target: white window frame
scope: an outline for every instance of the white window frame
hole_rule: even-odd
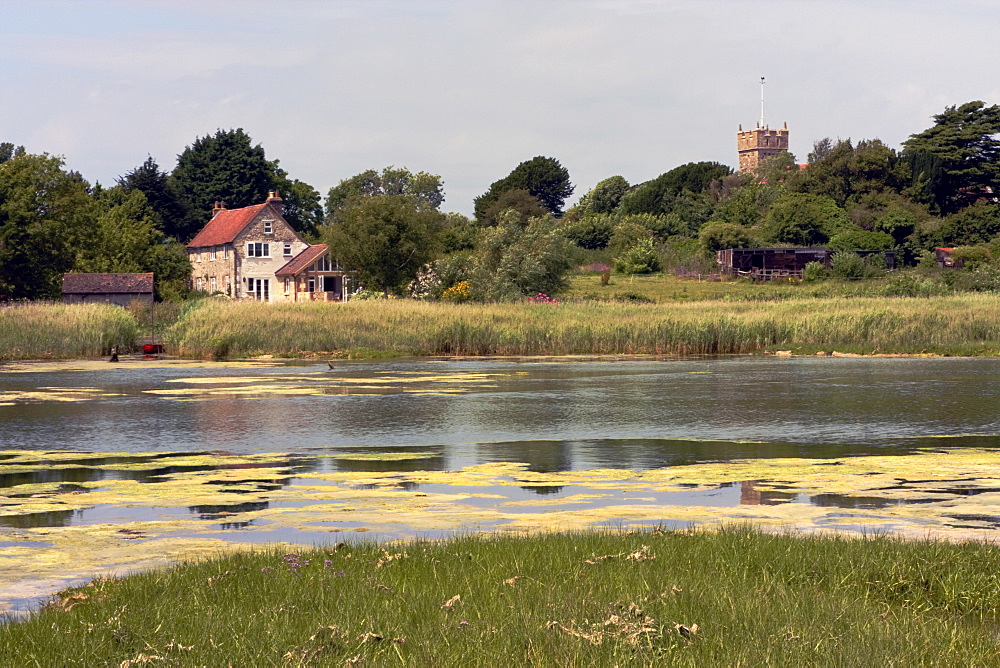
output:
[[[290,293],[290,280],[288,277],[284,278],[284,294],[287,295]]]
[[[264,234],[273,234],[274,222],[273,220],[263,220],[263,230]]]
[[[210,292],[214,293],[217,289],[217,280],[215,276],[211,276],[209,280],[210,286]]]
[[[269,248],[270,244],[267,242],[247,242],[246,249],[246,254],[248,258],[251,257],[268,258],[270,257]],[[261,250],[259,254],[257,254],[257,250]]]
[[[228,261],[229,257],[229,248],[226,244],[223,248],[223,259]]]
[[[217,248],[213,246],[210,251],[209,254],[209,260],[214,262],[217,258]]]
[[[292,243],[283,243],[283,256],[288,257],[292,256]]]

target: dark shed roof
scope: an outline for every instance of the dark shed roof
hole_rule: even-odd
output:
[[[128,294],[153,293],[153,281],[154,273],[64,273],[62,290],[62,294]]]

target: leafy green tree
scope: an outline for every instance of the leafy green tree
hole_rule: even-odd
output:
[[[543,216],[550,212],[539,199],[524,189],[516,189],[503,192],[491,206],[486,209],[483,216],[480,220],[480,224],[487,226],[495,226],[506,211],[512,210],[518,213],[525,222],[528,218]]]
[[[251,137],[241,128],[234,130],[218,130],[215,135],[198,138],[179,155],[176,167],[171,174],[170,181],[185,209],[184,218],[176,224],[176,239],[188,242],[209,219],[214,202],[223,200],[229,208],[238,208],[264,202],[269,191],[275,188],[274,164],[266,159],[263,147],[259,144],[253,146]]]
[[[825,246],[830,251],[882,250],[891,250],[895,244],[893,237],[887,233],[881,232],[861,230],[851,230],[834,235]]]
[[[370,169],[342,181],[328,191],[326,202],[326,216],[328,222],[335,222],[342,211],[356,203],[359,199],[378,196],[402,196],[412,198],[416,206],[422,209],[438,210],[444,200],[443,185],[440,176],[422,172],[413,173],[405,167],[399,168],[389,166],[380,171]]]
[[[771,207],[763,226],[765,232],[772,241],[779,243],[785,243],[800,246],[824,245],[829,238],[852,227],[844,211],[830,197],[798,193],[788,193],[776,201]]]
[[[698,241],[706,251],[713,252],[724,249],[753,247],[755,244],[749,230],[745,227],[737,224],[715,221],[704,224],[699,232]]]
[[[579,205],[583,213],[604,214],[612,213],[619,204],[622,198],[629,190],[629,183],[624,177],[616,175],[600,181],[594,188],[582,197]]]
[[[157,226],[168,236],[178,239],[184,238],[185,232],[181,227],[187,213],[167,173],[161,170],[153,157],[149,156],[143,164],[124,174],[117,179],[118,184],[128,193],[135,191],[141,192],[158,217]]]
[[[16,299],[56,298],[60,295],[62,274],[73,268],[75,251],[87,242],[93,220],[93,204],[87,183],[76,173],[64,171],[62,159],[44,154],[40,155],[22,154],[0,164],[0,293]]]
[[[712,182],[730,175],[733,171],[730,167],[714,162],[699,162],[685,164],[637,186],[623,196],[618,207],[619,212],[625,214],[636,214],[645,213],[659,215],[670,213],[674,210],[677,198],[684,193],[688,193],[698,195],[708,190]]]
[[[835,144],[828,138],[821,141],[824,146],[818,150],[815,146],[811,157],[815,157],[804,170],[797,170],[789,179],[789,190],[830,197],[838,206],[846,207],[850,201],[871,193],[896,193],[903,187],[903,173],[896,152],[877,139],[860,141],[855,147],[850,140],[838,140]]]
[[[478,220],[483,220],[488,209],[506,192],[512,190],[526,190],[540,201],[547,210],[556,215],[561,214],[565,199],[572,195],[574,189],[569,179],[569,172],[555,158],[537,156],[530,160],[520,163],[508,176],[493,183],[487,192],[474,200],[475,215]]]
[[[579,247],[593,250],[606,248],[610,242],[614,227],[617,221],[614,216],[606,214],[586,214],[577,221],[564,225],[564,232],[568,239]]]
[[[565,277],[571,266],[571,245],[564,235],[558,221],[549,216],[522,221],[516,212],[508,211],[496,226],[482,229],[474,252],[470,255],[468,273],[474,299],[481,301],[509,301],[540,293],[552,295],[565,286]]]
[[[949,227],[951,236],[948,241],[949,245],[973,245],[992,241],[1000,236],[1000,205],[990,202],[980,201],[947,218],[945,224]]]
[[[283,216],[294,230],[308,239],[318,239],[319,229],[324,221],[324,213],[320,193],[309,184],[289,177],[286,171],[277,166],[278,161],[274,161],[274,188],[281,195],[283,207]]]
[[[329,244],[339,262],[347,268],[356,272],[362,284],[370,288],[377,287],[385,295],[401,287],[414,278],[418,269],[432,259],[436,251],[444,215],[429,207],[421,206],[415,198],[404,195],[377,194],[373,196],[359,198],[339,212],[337,222],[327,226],[323,233],[324,241]]]
[[[1000,121],[1000,105],[987,106],[981,101],[972,101],[959,106],[951,106],[934,116],[934,125],[921,133],[912,135],[903,143],[905,156],[909,159],[913,180],[912,194],[920,200],[933,205],[942,213],[949,214],[968,206],[987,194],[1000,192]]]
[[[159,228],[159,218],[141,190],[128,191],[122,185],[100,191],[95,200],[95,221],[88,234],[87,242],[78,247],[73,271],[111,273],[154,272],[157,299],[178,299],[185,291],[191,268],[184,245],[166,237]]]
[[[8,142],[2,142],[0,145],[0,164],[6,162],[15,157],[19,157],[25,155],[25,150],[24,146],[16,146],[12,143]]]
[[[769,183],[751,182],[742,187],[734,188],[719,201],[715,208],[714,215],[714,221],[739,225],[747,228],[751,228],[760,224],[766,217],[772,205],[787,192],[783,183]]]

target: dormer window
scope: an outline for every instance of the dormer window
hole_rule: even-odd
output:
[[[264,234],[273,234],[273,220],[263,220],[263,230]]]

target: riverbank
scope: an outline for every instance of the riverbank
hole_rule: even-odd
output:
[[[462,356],[611,355],[628,354],[672,355],[773,353],[810,354],[932,354],[958,356],[994,356],[1000,353],[1000,295],[964,294],[925,298],[873,297],[802,298],[775,302],[710,300],[664,304],[632,304],[586,301],[551,304],[452,304],[397,300],[338,303],[269,304],[211,299],[185,306],[163,335],[168,354],[189,358],[305,357],[309,356],[371,358],[411,355]],[[94,357],[105,356],[113,345],[132,346],[140,333],[140,325],[127,311],[104,305],[54,305],[17,306],[0,309],[0,360]]]
[[[1000,296],[971,294],[936,298],[864,298],[792,299],[779,302],[739,302],[705,301],[675,304],[629,304],[586,302],[551,304],[448,304],[398,300],[336,304],[317,303],[289,305],[218,301],[187,311],[167,333],[168,350],[185,357],[248,357],[265,354],[298,357],[313,353],[366,355],[497,355],[651,354],[655,355],[740,354],[785,350],[801,354],[842,352],[859,354],[932,353],[947,355],[995,355],[1000,353]]]
[[[136,665],[158,661],[178,665],[338,665],[363,662],[378,665],[990,665],[1000,649],[995,629],[1000,597],[1000,548],[982,543],[907,542],[883,536],[856,538],[765,534],[732,526],[719,532],[690,531],[598,532],[516,537],[487,536],[389,545],[343,543],[298,552],[266,548],[116,579],[104,579],[62,593],[44,610],[25,621],[0,627],[0,661],[5,665]]]

